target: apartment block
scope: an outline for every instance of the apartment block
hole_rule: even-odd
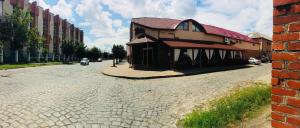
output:
[[[54,14],[50,12],[50,16],[49,14],[50,18],[50,21],[49,26],[50,24],[49,30],[50,28],[49,33],[50,31],[49,36],[50,36],[49,39],[50,37],[49,41],[50,45],[49,46],[49,50],[48,50],[51,55],[53,54],[53,49],[54,43],[53,45],[54,41],[53,43],[54,29]]]
[[[79,28],[76,28],[75,31],[75,40],[79,42],[80,42],[79,37],[80,32]]]
[[[73,24],[71,24],[70,27],[70,40],[73,40],[74,42],[74,31],[75,29]]]
[[[54,47],[53,45],[53,50],[55,54],[59,54],[60,56],[61,52],[60,47],[61,47],[62,39],[62,21],[59,15],[56,15],[54,18],[54,30],[53,43]]]
[[[3,14],[6,15],[12,14],[13,10],[13,8],[17,6],[23,9],[28,9],[28,4],[29,4],[28,0],[4,0],[3,7]]]
[[[43,36],[43,12],[44,12],[42,7],[38,6],[38,10],[39,14],[38,19],[38,26],[37,26],[39,33],[40,36]]]
[[[80,31],[80,39],[79,39],[82,44],[84,41],[84,33],[81,29]]]
[[[47,10],[44,10],[43,17],[43,36],[45,40],[45,45],[44,47],[48,49],[50,49],[50,22],[51,18],[50,14],[49,9],[45,9]]]
[[[38,21],[39,13],[39,9],[37,5],[37,2],[34,2],[28,5],[30,6],[28,8],[32,17],[32,22],[30,26],[32,27],[36,27],[37,29],[38,25]]]
[[[32,17],[32,21],[30,25],[30,27],[35,27],[38,29],[39,35],[44,37],[44,46],[47,50],[49,54],[48,53],[48,57],[52,57],[53,58],[62,55],[61,46],[63,42],[63,40],[78,41],[83,42],[83,31],[76,27],[76,26],[65,19],[63,19],[58,15],[52,14],[50,9],[44,9],[38,5],[38,2],[34,2],[30,3],[29,0],[0,0],[0,23],[2,19],[4,19],[3,15],[9,15],[13,13],[13,9],[18,6],[22,9],[26,10],[30,13]],[[10,44],[5,44],[4,49],[4,59],[6,58],[10,59],[12,55],[10,49]],[[19,50],[22,50],[25,57],[27,52],[26,48],[24,48]]]

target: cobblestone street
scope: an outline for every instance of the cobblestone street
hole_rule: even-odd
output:
[[[168,127],[176,127],[175,123],[180,116],[189,111],[194,107],[206,101],[225,94],[231,89],[245,82],[250,81],[262,80],[268,82],[271,80],[270,76],[271,68],[270,64],[265,64],[248,68],[190,76],[170,78],[146,80],[130,80],[111,77],[100,74],[105,67],[111,65],[112,61],[106,61],[101,63],[92,63],[88,66],[72,65],[66,65],[50,66],[12,70],[0,71],[0,128],[6,128],[13,127],[20,128],[51,127],[74,127],[79,128],[84,127],[90,128],[138,127],[147,127],[151,128]]]

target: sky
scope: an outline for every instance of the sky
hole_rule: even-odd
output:
[[[84,30],[84,42],[89,47],[95,46],[100,48],[104,51],[109,51],[113,44],[120,44],[125,45],[129,40],[129,31],[131,18],[144,17],[174,18],[177,19],[194,19],[201,23],[217,26],[245,34],[249,34],[251,32],[259,32],[272,37],[272,24],[273,20],[272,13],[273,8],[272,5],[272,0],[29,0],[30,2],[35,1],[44,8],[48,8],[55,14],[59,14],[62,18],[67,19],[78,27]]]

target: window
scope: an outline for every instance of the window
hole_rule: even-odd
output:
[[[184,22],[178,25],[177,29],[182,30],[189,30],[189,25],[187,21],[185,22]]]
[[[192,26],[192,31],[195,32],[201,32],[200,26],[193,23]]]
[[[142,28],[137,27],[136,29],[135,27],[135,35],[144,34],[145,32],[146,31]]]
[[[0,0],[0,16],[3,16],[3,11],[4,13],[3,8],[3,1]]]

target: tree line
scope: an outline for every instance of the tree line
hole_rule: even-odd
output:
[[[0,64],[4,64],[3,57],[4,46],[9,46],[11,51],[13,51],[10,58],[14,58],[14,63],[19,63],[19,51],[25,50],[27,54],[27,58],[26,62],[30,62],[32,56],[37,56],[37,62],[41,62],[40,58],[45,58],[45,61],[48,61],[48,56],[49,52],[45,42],[45,38],[39,34],[38,28],[33,26],[32,21],[33,18],[29,12],[18,7],[15,7],[12,14],[8,15],[6,14],[2,20],[1,18],[0,25]],[[78,60],[85,57],[89,58],[91,61],[95,61],[99,58],[110,59],[116,58],[117,63],[122,61],[126,56],[126,52],[124,46],[120,45],[113,45],[111,53],[107,52],[102,52],[98,47],[88,48],[86,46],[83,42],[80,42],[72,40],[64,40],[64,38],[60,47],[64,58],[60,58],[58,50],[54,50],[55,55],[59,55],[58,60],[69,61]],[[53,59],[54,61],[54,55]]]
[[[117,63],[121,62],[126,56],[126,51],[123,45],[113,45],[111,53],[107,52],[101,52],[103,51],[99,48],[95,47],[95,46],[91,48],[87,48],[87,46],[82,43],[78,43],[70,41],[64,41],[62,44],[62,51],[64,55],[68,58],[67,60],[73,56],[75,56],[79,58],[88,58],[92,61],[97,61],[98,58],[107,59],[115,59]]]
[[[12,15],[5,15],[3,19],[1,20],[0,25],[0,52],[1,50],[0,57],[0,63],[3,63],[3,50],[4,46],[10,46],[10,48],[14,53],[14,59],[15,63],[19,63],[19,50],[20,50],[25,47],[27,48],[27,55],[29,55],[28,59],[29,57],[30,59],[30,54],[34,52],[42,51],[44,47],[43,48],[43,44],[44,38],[43,37],[39,35],[38,29],[36,27],[32,27],[32,19],[31,14],[27,11],[23,10],[18,7],[14,7]]]

